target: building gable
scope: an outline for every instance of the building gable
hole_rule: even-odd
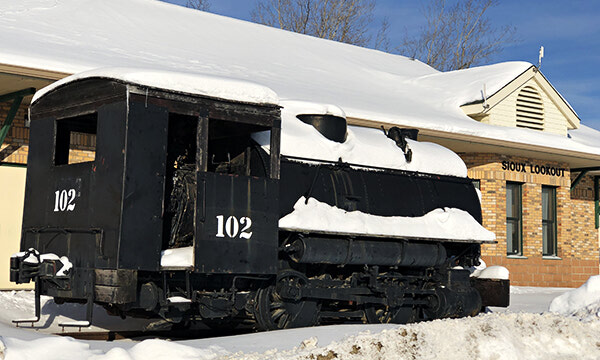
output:
[[[502,126],[527,128],[567,136],[567,130],[578,129],[580,120],[570,106],[554,88],[537,68],[532,66],[497,92],[483,101],[462,106],[463,111],[472,118],[483,123]]]

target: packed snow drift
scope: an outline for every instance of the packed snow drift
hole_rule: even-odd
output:
[[[584,360],[600,359],[600,295],[598,291],[598,276],[594,276],[580,289],[511,288],[512,304],[508,311],[483,314],[473,318],[448,319],[405,325],[339,325],[294,329],[226,337],[179,341],[152,339],[133,341],[83,341],[49,335],[49,329],[17,329],[10,322],[11,318],[27,316],[33,307],[33,295],[31,291],[0,292],[0,360],[55,360],[70,359],[93,360],[121,360],[196,359],[211,360],[240,359],[417,359],[450,359],[511,360],[515,359]],[[43,317],[61,317],[60,313],[72,314],[77,305],[55,305],[49,297],[44,297]],[[552,312],[547,312],[549,299],[561,294],[551,305]]]
[[[550,306],[549,311],[557,313],[566,316],[571,316],[585,321],[600,320],[600,275],[590,277],[580,288],[569,291],[554,299]]]
[[[279,220],[280,229],[334,233],[353,234],[364,234],[378,236],[401,237],[409,238],[413,237],[437,239],[470,240],[485,242],[494,242],[495,234],[487,230],[482,226],[467,212],[459,209],[436,209],[421,217],[381,216],[372,215],[358,211],[346,211],[311,198],[307,200],[303,195],[294,206],[294,211]]]

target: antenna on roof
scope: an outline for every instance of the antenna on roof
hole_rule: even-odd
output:
[[[482,90],[483,99],[483,107],[484,109],[488,109],[489,108],[489,104],[487,102],[487,98],[486,85],[484,82],[483,87],[483,92]]]
[[[544,48],[545,47],[541,46],[539,52],[539,56],[537,68],[539,70],[540,66],[541,67],[543,56],[544,58]]]

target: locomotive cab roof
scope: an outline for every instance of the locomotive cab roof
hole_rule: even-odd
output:
[[[60,109],[66,113],[91,111],[90,106],[105,104],[113,101],[122,100],[132,94],[175,101],[179,103],[178,112],[192,114],[196,113],[193,105],[185,107],[185,103],[192,104],[210,100],[224,104],[233,103],[241,105],[259,106],[266,109],[278,109],[279,98],[275,92],[267,87],[250,82],[224,77],[190,73],[185,73],[152,69],[140,69],[121,67],[111,67],[90,70],[67,77],[48,86],[38,91],[32,99],[31,112],[33,119],[47,113],[55,113]],[[168,104],[170,109],[174,109],[175,104]],[[76,106],[79,110],[69,109]],[[218,112],[218,106],[213,110]]]

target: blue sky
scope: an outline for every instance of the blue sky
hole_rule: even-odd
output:
[[[523,0],[500,0],[499,5],[488,12],[495,26],[509,25],[516,27],[516,35],[518,42],[507,47],[500,53],[490,60],[490,63],[519,60],[537,64],[539,47],[543,45],[545,49],[545,56],[542,62],[542,72],[554,86],[573,107],[584,124],[600,130],[600,71],[597,67],[600,63],[600,1],[592,0],[547,0],[543,1]],[[423,23],[420,1],[410,0],[377,0],[374,19],[374,26],[379,25],[383,18],[387,17],[390,24],[390,42],[392,47],[399,42],[399,38],[404,34],[420,27]],[[211,12],[250,21],[250,13],[255,4],[254,0],[211,0]],[[185,4],[186,0],[167,0],[176,4]]]

